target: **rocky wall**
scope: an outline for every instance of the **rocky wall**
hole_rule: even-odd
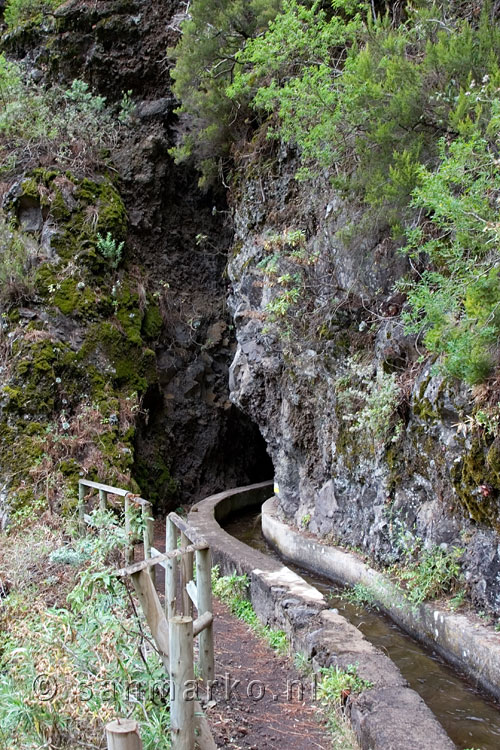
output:
[[[11,59],[19,61],[32,87],[71,86],[75,77],[86,82],[93,93],[106,97],[114,134],[107,151],[89,163],[78,153],[78,169],[58,168],[47,155],[0,180],[1,210],[29,247],[33,290],[15,295],[4,304],[0,345],[0,478],[5,522],[49,509],[70,508],[76,499],[76,480],[81,475],[138,489],[162,511],[227,486],[269,476],[272,472],[259,431],[228,399],[228,368],[235,349],[234,335],[225,304],[226,282],[223,276],[231,233],[223,196],[199,193],[196,174],[188,168],[175,166],[168,150],[174,144],[175,114],[170,89],[168,47],[176,43],[183,3],[156,3],[149,0],[112,0],[100,3],[70,0],[41,23],[27,24],[1,37],[0,47]],[[98,249],[98,239],[109,235],[118,244],[124,242],[121,261],[109,263]],[[120,103],[125,92],[129,98],[128,116],[121,120]]]
[[[230,372],[231,400],[250,415],[266,438],[279,488],[279,507],[283,517],[327,540],[360,550],[379,563],[392,564],[440,544],[444,550],[457,546],[464,550],[463,565],[467,589],[478,609],[500,613],[500,550],[498,534],[498,440],[481,426],[475,418],[485,395],[444,378],[413,337],[405,335],[400,316],[405,297],[394,290],[394,282],[407,271],[406,262],[381,218],[369,213],[331,188],[327,175],[308,183],[296,183],[294,155],[282,151],[240,173],[232,193],[235,229],[234,253],[229,267],[231,282],[230,306],[237,332],[238,347]]]

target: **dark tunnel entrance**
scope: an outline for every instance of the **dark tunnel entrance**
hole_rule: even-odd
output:
[[[173,400],[165,388],[156,383],[149,388],[143,399],[136,427],[134,458],[132,474],[143,496],[154,504],[155,515],[160,516],[183,505],[189,505],[217,492],[236,487],[272,479],[274,474],[273,465],[266,449],[266,444],[257,425],[246,415],[226,400],[219,405],[207,405],[203,400],[203,394],[190,394],[188,399]]]

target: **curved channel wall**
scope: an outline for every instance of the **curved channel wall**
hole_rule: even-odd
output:
[[[437,652],[447,661],[466,674],[482,688],[496,698],[500,700],[500,635],[462,615],[452,613],[436,605],[427,603],[416,606],[409,603],[398,588],[382,574],[367,565],[356,554],[323,544],[313,538],[305,536],[289,526],[277,517],[275,497],[266,501],[262,507],[262,530],[265,537],[284,557],[329,578],[351,586],[362,584],[372,595],[379,608],[386,612],[402,629]]]
[[[250,582],[249,591],[252,604],[259,618],[267,624],[285,630],[289,636],[294,650],[306,653],[311,658],[316,669],[325,666],[335,665],[344,668],[355,663],[359,677],[371,683],[372,687],[348,701],[347,710],[362,750],[453,750],[455,746],[425,703],[408,685],[397,668],[388,657],[367,641],[360,631],[334,610],[329,609],[323,595],[299,576],[279,562],[237,540],[225,532],[219,524],[231,514],[263,502],[272,492],[272,483],[263,483],[220,493],[205,499],[192,508],[188,522],[209,542],[214,560],[225,574],[246,574]],[[266,503],[266,513],[273,507]]]

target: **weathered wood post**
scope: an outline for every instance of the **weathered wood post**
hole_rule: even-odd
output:
[[[139,733],[137,721],[126,719],[118,719],[106,725],[106,732],[107,746],[108,750],[142,750],[142,742]]]
[[[154,520],[152,516],[152,509],[151,504],[147,501],[143,501],[142,506],[143,530],[144,559],[149,559],[151,556],[151,550],[154,533]],[[154,583],[155,577],[155,569],[153,566],[150,570],[150,574]]]
[[[193,605],[190,597],[186,589],[188,582],[193,579],[193,567],[194,557],[193,552],[182,554],[181,563],[181,568],[182,608],[183,614],[192,617],[193,613]],[[190,542],[187,536],[181,531],[181,549],[190,545]]]
[[[133,559],[133,543],[131,525],[131,509],[130,494],[126,494],[124,498],[124,525],[126,541],[125,556],[126,563],[127,565],[131,563]]]
[[[172,558],[167,561],[167,565],[165,575],[165,613],[169,621],[176,613],[176,593],[178,569],[178,563],[176,558]],[[177,549],[178,532],[177,528],[170,518],[167,516],[166,525],[166,552],[171,552]]]
[[[211,553],[209,548],[196,551],[196,569],[197,607],[199,616],[207,612],[213,614],[211,574]],[[199,634],[199,659],[202,679],[206,682],[215,679],[215,666],[214,651],[213,628],[213,621]]]
[[[107,492],[104,490],[100,489],[99,492],[99,510],[102,511],[106,511],[107,505]]]
[[[85,506],[84,502],[85,496],[85,488],[83,484],[79,482],[79,489],[78,512],[79,533],[84,536],[86,530],[85,517]]]
[[[193,622],[190,616],[174,616],[169,622],[170,698],[170,713],[172,750],[194,750],[195,733],[194,728],[196,691],[194,677],[193,636]]]

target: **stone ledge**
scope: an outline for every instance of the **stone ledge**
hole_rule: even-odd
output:
[[[352,586],[359,583],[369,589],[381,610],[387,613],[404,631],[435,650],[447,661],[464,672],[484,690],[500,700],[500,635],[489,630],[483,626],[472,622],[464,615],[453,614],[435,605],[426,603],[416,606],[410,605],[397,587],[381,573],[370,567],[353,554],[306,537],[277,518],[275,498],[271,498],[262,505],[262,529],[267,540],[288,559],[338,582]]]
[[[427,706],[417,694],[407,686],[407,682],[389,658],[367,641],[360,631],[339,614],[329,609],[323,595],[299,576],[279,562],[235,539],[222,529],[218,523],[231,513],[261,503],[272,491],[272,483],[263,483],[216,494],[198,503],[190,512],[189,522],[207,541],[211,547],[213,559],[225,574],[247,574],[250,581],[250,600],[260,619],[266,623],[284,629],[289,636],[294,650],[304,652],[311,658],[316,669],[334,664],[343,667],[355,663],[359,677],[372,683],[374,687],[349,701],[347,707],[362,750],[453,750],[455,746]]]

